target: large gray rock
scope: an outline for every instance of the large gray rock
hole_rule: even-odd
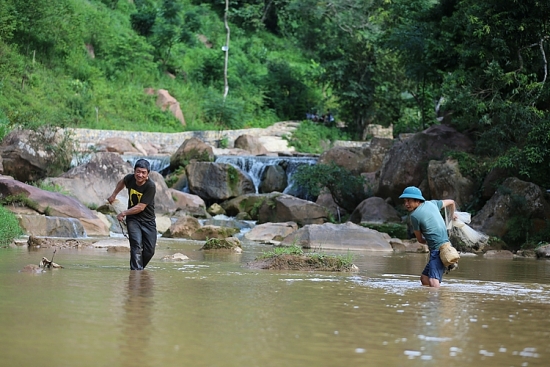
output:
[[[351,222],[359,224],[363,222],[372,223],[401,223],[401,218],[398,212],[382,198],[378,197],[372,197],[362,201],[352,213],[349,219]]]
[[[261,204],[258,215],[258,223],[277,222],[295,222],[302,226],[309,224],[322,224],[328,220],[328,214],[325,208],[312,202],[294,197],[290,195],[282,194],[277,195],[273,195],[270,199],[266,200]]]
[[[70,149],[50,149],[61,144],[69,144],[68,137],[57,129],[47,129],[43,128],[36,131],[16,129],[10,132],[2,141],[0,149],[4,174],[11,176],[22,182],[36,182],[50,175],[67,169],[71,160],[70,153]],[[63,157],[61,152],[68,155]],[[61,166],[65,163],[67,167]]]
[[[389,235],[348,222],[344,224],[337,224],[327,223],[320,225],[307,225],[286,237],[281,244],[289,245],[296,244],[305,248],[320,248],[323,250],[359,250],[389,252],[393,251],[390,241]]]
[[[467,203],[472,202],[475,189],[474,184],[471,180],[461,175],[457,160],[448,160],[444,162],[431,160],[428,166],[428,183],[432,198],[441,199],[451,199],[455,200],[458,209]]]
[[[363,154],[366,159],[366,163],[365,172],[374,172],[379,170],[382,166],[385,156],[394,143],[394,139],[382,138],[377,138],[375,137],[367,144],[363,148]]]
[[[471,152],[474,147],[473,141],[465,135],[460,133],[453,128],[445,125],[434,125],[427,129],[393,145],[386,155],[380,173],[380,178],[378,190],[374,195],[385,198],[391,198],[394,204],[400,203],[399,197],[407,186],[416,186],[421,188],[426,199],[433,198],[427,187],[421,185],[427,175],[427,163],[431,160],[441,160],[445,151],[452,150],[456,151]]]
[[[298,225],[294,222],[285,222],[283,223],[266,223],[258,225],[253,228],[248,232],[244,234],[244,238],[253,241],[263,242],[280,241],[298,229]]]
[[[260,141],[257,137],[247,134],[243,134],[236,139],[234,143],[235,148],[241,149],[247,151],[253,155],[264,155],[268,153],[268,151]]]
[[[0,180],[0,194],[4,197],[22,195],[26,197],[33,205],[32,209],[38,213],[53,217],[75,218],[79,220],[89,236],[108,235],[109,231],[109,227],[91,210],[74,198],[55,192],[46,191],[36,187],[22,183],[16,180],[3,177]]]
[[[476,215],[472,218],[470,226],[475,229],[491,236],[495,236],[500,238],[504,237],[509,230],[508,223],[511,218],[515,216],[529,219],[533,225],[533,228],[543,228],[550,215],[550,205],[545,199],[543,190],[538,186],[532,183],[522,181],[514,177],[505,180],[501,187]]]
[[[535,253],[537,258],[541,258],[550,259],[550,244],[546,244],[548,245],[539,246],[541,247],[536,248]]]
[[[106,200],[112,193],[118,181],[128,174],[133,172],[133,168],[130,163],[123,160],[119,154],[109,152],[93,153],[88,162],[77,166],[71,169],[59,177],[46,178],[45,182],[57,185],[84,204],[89,205],[101,206],[107,202]],[[127,198],[127,194],[123,191],[119,195],[119,201],[126,202]]]
[[[198,138],[191,138],[185,140],[170,158],[170,169],[174,171],[178,168],[186,166],[189,162],[196,161],[210,162],[214,160],[213,148]]]
[[[279,192],[283,192],[288,185],[287,176],[284,168],[279,165],[271,165],[266,167],[262,174],[261,181],[258,190],[261,193],[268,193],[276,191]]]
[[[186,166],[186,172],[188,179],[190,193],[200,196],[204,200],[222,201],[245,194],[252,193],[256,191],[254,184],[251,178],[239,169],[229,164],[221,163],[197,162],[192,162]]]
[[[335,147],[322,153],[319,158],[317,164],[323,164],[327,165],[332,164],[342,167],[354,174],[359,174],[368,171],[369,163],[366,157],[365,157],[361,148],[351,147]]]
[[[41,215],[18,215],[18,220],[20,225],[25,233],[30,236],[66,237],[71,238],[79,238],[83,237],[87,234],[81,222],[75,218],[54,217]]]

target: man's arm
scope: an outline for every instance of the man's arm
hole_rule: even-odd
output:
[[[107,201],[111,204],[115,201],[116,197],[120,191],[121,191],[125,188],[125,184],[123,179],[121,179],[117,184],[113,192],[109,198],[107,198]]]
[[[121,221],[122,220],[123,220],[125,216],[130,215],[134,215],[139,213],[143,211],[147,206],[148,205],[143,203],[139,203],[134,206],[133,207],[122,212],[117,215],[117,220]]]
[[[446,200],[442,200],[442,208],[444,208],[450,206],[450,216],[452,219],[456,219],[455,213],[456,209],[456,205],[454,200],[450,199],[444,199]]]
[[[425,239],[422,235],[421,231],[417,230],[415,230],[414,233],[416,238],[418,242],[422,244],[426,244],[426,240]]]

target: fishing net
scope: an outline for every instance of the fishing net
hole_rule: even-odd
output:
[[[468,225],[471,220],[471,215],[466,212],[455,212],[456,218],[453,220],[448,206],[445,210],[445,221],[450,235],[455,236],[467,246],[477,248],[481,248],[488,243],[489,236],[486,235],[472,228]]]

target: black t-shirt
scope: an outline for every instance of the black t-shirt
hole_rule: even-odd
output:
[[[154,197],[155,199],[156,188],[155,184],[150,178],[141,186],[137,185],[134,174],[129,174],[124,177],[125,186],[128,190],[128,209],[140,203],[146,204],[145,209],[140,213],[133,215],[129,215],[127,216],[142,221],[148,221],[155,220]]]

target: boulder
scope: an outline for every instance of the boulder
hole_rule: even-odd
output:
[[[395,253],[428,253],[429,249],[427,245],[419,243],[417,240],[404,240],[392,238],[390,241],[390,245],[391,245]]]
[[[317,198],[316,203],[317,204],[325,208],[328,212],[335,220],[339,221],[343,216],[347,215],[347,211],[343,208],[339,207],[334,200],[332,196],[328,190],[324,190]]]
[[[8,175],[22,182],[36,182],[59,170],[64,171],[67,167],[59,166],[65,162],[68,167],[71,160],[69,149],[67,149],[66,157],[60,156],[60,150],[51,150],[51,146],[67,143],[67,135],[62,133],[57,129],[52,130],[48,129],[30,130],[15,129],[5,136],[0,147],[0,154],[2,158],[3,174]]]
[[[111,152],[121,154],[141,154],[146,155],[146,151],[137,149],[131,141],[127,139],[123,138],[114,137],[110,137],[102,140],[97,143],[96,148],[99,152]]]
[[[86,232],[81,222],[75,218],[68,218],[39,215],[18,215],[18,220],[21,227],[26,234],[30,236],[64,237],[73,238],[81,238],[86,236]]]
[[[502,238],[506,235],[510,228],[508,226],[509,220],[514,217],[529,218],[535,229],[543,226],[550,217],[550,205],[545,199],[545,194],[540,187],[532,183],[526,182],[514,177],[505,180],[493,196],[471,220],[470,226],[476,230],[491,236]]]
[[[231,237],[235,234],[239,232],[239,229],[230,227],[225,227],[209,225],[204,225],[196,230],[195,232],[191,234],[190,239],[202,241],[210,239],[225,239]]]
[[[177,206],[169,188],[167,186],[162,175],[154,170],[149,173],[149,178],[154,182],[156,187],[155,202],[154,201],[155,209],[155,213],[160,214],[172,214],[177,210]],[[123,195],[127,192],[123,190]],[[111,188],[114,189],[114,187]]]
[[[189,216],[184,216],[177,219],[176,222],[172,224],[170,228],[167,232],[163,234],[163,237],[184,238],[191,238],[192,234],[196,232],[201,226],[199,222],[196,218]]]
[[[301,226],[309,224],[322,224],[328,220],[328,214],[326,209],[319,205],[312,202],[294,197],[290,195],[282,194],[274,195],[269,199],[261,203],[258,214],[258,223],[277,222],[295,222]]]
[[[195,138],[189,138],[191,139],[186,139],[170,158],[170,169],[173,171],[180,167],[185,167],[189,163],[193,161],[210,162],[214,161],[214,157],[213,148],[199,139]]]
[[[258,138],[252,135],[245,134],[238,137],[237,138],[234,143],[235,148],[241,149],[247,151],[253,155],[264,155],[268,153],[268,151],[259,140]]]
[[[161,260],[166,261],[173,261],[177,262],[182,261],[189,260],[189,257],[181,253],[177,253],[170,255],[166,255],[161,258]]]
[[[363,173],[373,172],[378,171],[381,167],[386,154],[394,143],[394,140],[389,138],[376,138],[371,139],[369,143],[364,145],[362,149],[362,152],[366,159]]]
[[[203,199],[196,195],[187,193],[173,189],[167,189],[174,202],[177,210],[180,210],[188,213],[194,216],[202,217],[206,216],[206,205]]]
[[[369,163],[366,157],[365,157],[361,148],[351,147],[334,147],[322,153],[319,158],[317,164],[326,164],[324,165],[335,164],[344,168],[354,174],[359,174],[364,172],[368,172]]]
[[[401,218],[398,212],[382,198],[378,197],[371,197],[361,202],[352,213],[349,219],[352,222],[358,224],[363,222],[372,223],[401,223]]]
[[[200,196],[203,200],[221,201],[249,193],[254,193],[256,190],[253,182],[251,178],[239,169],[229,164],[221,163],[197,162],[192,162],[186,166],[186,171],[188,179],[190,193]]]
[[[212,215],[213,216],[220,215],[224,215],[226,214],[225,211],[219,204],[215,203],[208,207],[207,210],[208,214]]]
[[[260,206],[265,200],[270,200],[281,193],[257,194],[251,193],[249,194],[240,195],[236,197],[223,202],[221,204],[225,211],[227,215],[236,217],[241,213],[247,213],[251,219],[258,219],[258,210]]]
[[[550,259],[550,244],[546,244],[535,249],[535,253],[537,258],[539,258]]]
[[[46,191],[33,186],[22,183],[18,181],[2,177],[0,180],[0,194],[4,197],[22,195],[26,197],[29,201],[33,203],[33,209],[40,214],[46,214],[52,217],[74,218],[79,220],[89,236],[108,235],[109,229],[107,225],[91,210],[74,198],[55,192]]]
[[[474,147],[473,141],[465,135],[460,133],[450,126],[442,125],[433,125],[427,129],[393,145],[386,154],[380,173],[379,187],[375,195],[384,198],[390,198],[395,205],[400,202],[399,197],[407,186],[416,186],[422,189],[425,198],[429,200],[433,197],[429,191],[427,183],[422,184],[427,175],[428,161],[433,160],[442,160],[445,151],[452,150],[456,151],[471,152]]]
[[[286,222],[282,223],[266,223],[258,225],[253,228],[248,232],[244,234],[244,238],[248,240],[269,243],[272,241],[280,241],[298,229],[298,225],[294,222]]]
[[[287,245],[296,244],[305,248],[319,248],[323,250],[358,250],[388,252],[392,252],[393,250],[390,244],[390,238],[387,234],[363,227],[347,221],[345,224],[337,224],[327,223],[320,225],[315,224],[307,225],[283,239],[282,244]]]
[[[44,182],[59,186],[82,203],[86,205],[94,205],[99,207],[107,202],[106,199],[111,195],[119,180],[128,174],[133,172],[133,168],[130,163],[124,161],[119,154],[110,152],[102,152],[92,154],[88,162],[75,167],[58,177],[47,178]],[[127,199],[127,194],[123,189],[118,197],[120,201],[126,205]]]
[[[157,99],[156,103],[158,107],[160,107],[164,112],[168,109],[175,118],[180,122],[182,126],[186,125],[185,119],[183,114],[179,103],[174,97],[170,95],[168,91],[160,88],[157,92]]]
[[[444,162],[440,161],[430,161],[427,174],[429,187],[432,198],[443,199],[452,199],[456,202],[457,208],[463,207],[467,203],[472,202],[475,189],[474,182],[462,175],[459,170],[458,161],[450,159]]]
[[[288,184],[287,177],[286,173],[283,167],[279,165],[268,165],[264,170],[262,174],[260,184],[258,188],[259,193],[270,193],[275,191],[280,192],[284,191]]]

